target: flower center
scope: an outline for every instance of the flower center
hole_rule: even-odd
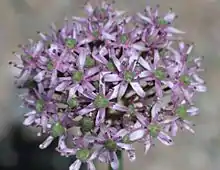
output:
[[[180,81],[185,85],[187,86],[190,85],[190,77],[186,75],[184,75],[180,77]]]
[[[78,106],[79,102],[78,104],[78,100],[74,97],[67,102],[70,108],[74,108]]]
[[[155,77],[160,80],[164,79],[165,77],[165,73],[163,69],[161,68],[160,68],[156,69],[156,71],[154,73]]]
[[[104,145],[107,149],[111,151],[115,151],[117,149],[117,145],[116,142],[111,139],[110,139],[106,141]]]
[[[129,135],[125,135],[122,140],[124,142],[122,143],[128,144],[132,143],[129,138]]]
[[[94,127],[94,122],[91,118],[87,117],[83,117],[80,121],[81,128],[82,132],[87,132],[91,131]]]
[[[104,96],[100,95],[97,95],[96,99],[95,99],[94,103],[97,108],[104,108],[108,107],[109,103],[108,98],[107,100]]]
[[[135,106],[132,104],[131,103],[128,107],[128,112],[133,115],[135,112]]]
[[[162,18],[159,18],[158,21],[159,24],[162,25],[167,25],[169,23],[167,21]]]
[[[125,71],[124,76],[124,77],[127,82],[131,82],[132,81],[134,77],[134,73],[130,71]]]
[[[67,40],[66,38],[65,45],[69,48],[74,48],[77,42],[76,39],[74,39],[68,38]]]
[[[58,122],[56,123],[52,126],[52,136],[54,137],[58,137],[64,134],[65,130],[65,128]]]
[[[82,161],[86,161],[89,157],[90,156],[90,152],[89,149],[81,149],[77,151],[76,154],[76,158]]]
[[[155,137],[153,138],[157,137],[158,133],[160,132],[160,128],[159,125],[152,124],[148,126],[148,131],[149,129],[150,136]]]
[[[108,70],[113,71],[115,71],[115,67],[113,63],[114,62],[109,61],[107,64],[107,66]]]
[[[187,112],[186,107],[182,105],[183,106],[180,106],[176,109],[176,113],[180,118],[184,119],[188,116]]]
[[[52,61],[50,61],[47,63],[47,67],[49,71],[53,70],[53,65]]]
[[[77,72],[74,72],[72,77],[73,79],[74,80],[78,82],[80,82],[83,78],[83,72],[79,71],[75,71]]]
[[[41,98],[40,100],[37,100],[36,103],[36,108],[37,112],[42,112],[44,107],[44,102]]]
[[[92,35],[96,38],[98,38],[99,34],[99,32],[97,31],[93,31]]]
[[[123,35],[121,35],[120,38],[121,43],[124,44],[127,42],[128,38],[125,34]]]
[[[93,67],[95,64],[95,60],[89,56],[86,57],[86,62],[85,63],[86,67]]]

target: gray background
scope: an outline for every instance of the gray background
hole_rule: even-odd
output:
[[[161,13],[165,12],[170,6],[178,13],[179,18],[175,25],[187,32],[185,39],[196,42],[195,54],[201,55],[205,56],[204,66],[207,70],[203,75],[207,83],[208,88],[208,92],[197,96],[198,105],[201,109],[201,115],[195,119],[196,127],[195,126],[196,134],[192,135],[188,133],[179,133],[175,140],[175,146],[169,148],[159,144],[151,150],[147,156],[143,156],[143,147],[137,145],[137,161],[130,164],[125,155],[125,170],[132,170],[136,168],[140,170],[220,170],[220,100],[219,101],[220,92],[219,88],[220,84],[220,30],[220,0],[126,0],[116,0],[117,8],[134,13],[141,9],[145,6],[146,2],[152,6],[158,3],[161,4]],[[0,79],[0,138],[4,138],[10,130],[10,122],[22,120],[21,109],[19,111],[18,104],[14,96],[16,92],[12,89],[10,73],[14,71],[10,71],[7,64],[8,60],[15,59],[10,52],[17,50],[16,46],[20,43],[26,43],[28,38],[36,38],[36,31],[40,30],[44,32],[48,30],[48,24],[54,21],[59,25],[65,16],[82,15],[83,13],[82,7],[86,0],[0,0]],[[13,157],[8,164],[16,164],[16,155],[11,154]],[[93,3],[98,2],[98,0],[92,0]],[[24,133],[29,133],[26,129]]]

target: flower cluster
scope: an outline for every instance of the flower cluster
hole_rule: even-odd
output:
[[[39,135],[44,134],[48,135],[47,139],[38,147],[45,149],[57,137],[59,142],[56,150],[63,156],[76,156],[77,160],[70,166],[70,170],[78,170],[82,163],[87,163],[90,170],[95,170],[94,161],[98,160],[111,165],[112,169],[118,170],[119,163],[116,151],[126,151],[131,162],[135,160],[135,150],[132,145],[136,142],[144,144],[146,154],[156,139],[169,146],[174,143],[171,137],[176,135],[178,129],[185,129],[193,133],[190,117],[198,114],[198,109],[194,104],[193,97],[196,92],[206,92],[205,82],[199,77],[199,72],[204,71],[201,67],[201,57],[195,59],[190,55],[194,45],[185,43],[180,36],[185,33],[171,26],[177,16],[171,9],[167,14],[161,17],[158,13],[158,6],[154,9],[147,6],[143,12],[133,16],[129,16],[123,11],[113,10],[113,4],[104,1],[100,6],[94,8],[87,2],[85,6],[87,18],[73,17],[71,21],[66,19],[63,27],[59,29],[52,23],[50,35],[38,32],[42,40],[35,42],[31,39],[29,44],[20,46],[24,54],[14,54],[21,59],[21,65],[10,62],[21,71],[16,80],[17,87],[27,89],[26,93],[22,95],[23,102],[31,111],[25,114],[24,125],[41,128]],[[76,129],[79,133],[73,134],[72,129]]]

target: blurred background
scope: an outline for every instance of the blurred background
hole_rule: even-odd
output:
[[[197,103],[201,110],[201,115],[195,119],[196,127],[195,126],[196,134],[192,135],[188,133],[180,133],[175,139],[175,146],[171,147],[166,147],[159,143],[153,148],[152,148],[147,156],[143,155],[143,146],[136,146],[137,150],[137,159],[134,163],[130,163],[124,155],[125,170],[132,170],[136,168],[140,170],[218,170],[220,166],[220,102],[219,98],[220,94],[220,18],[220,0],[120,0],[116,0],[117,9],[128,10],[131,14],[143,9],[146,4],[154,6],[157,4],[161,4],[161,13],[163,13],[171,7],[179,16],[176,26],[187,32],[185,39],[192,41],[196,43],[195,54],[205,56],[204,65],[206,71],[203,75],[207,83],[208,88],[208,92],[197,96]],[[0,0],[0,93],[0,170],[64,170],[68,170],[68,166],[73,160],[61,157],[54,151],[55,145],[50,146],[47,150],[39,150],[38,145],[43,141],[44,137],[40,138],[36,136],[36,132],[32,129],[24,128],[21,124],[25,110],[19,107],[20,102],[16,96],[19,93],[13,87],[11,71],[8,65],[8,61],[15,58],[10,52],[16,51],[18,44],[26,43],[28,38],[35,39],[37,36],[36,31],[47,32],[49,24],[54,21],[57,25],[61,25],[65,16],[71,17],[73,15],[83,15],[82,7],[86,0]],[[91,0],[92,3],[98,3],[100,0]],[[100,165],[100,169],[104,170],[103,165]]]

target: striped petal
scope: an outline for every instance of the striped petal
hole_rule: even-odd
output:
[[[96,121],[95,122],[96,126],[98,126],[103,123],[104,123],[105,119],[106,109],[104,108],[100,108],[102,109],[99,109],[97,114],[96,117]]]
[[[81,166],[82,162],[81,161],[77,159],[74,163],[70,165],[69,170],[79,170]]]
[[[117,74],[106,74],[104,77],[104,81],[107,82],[115,82],[122,81],[122,78]]]

